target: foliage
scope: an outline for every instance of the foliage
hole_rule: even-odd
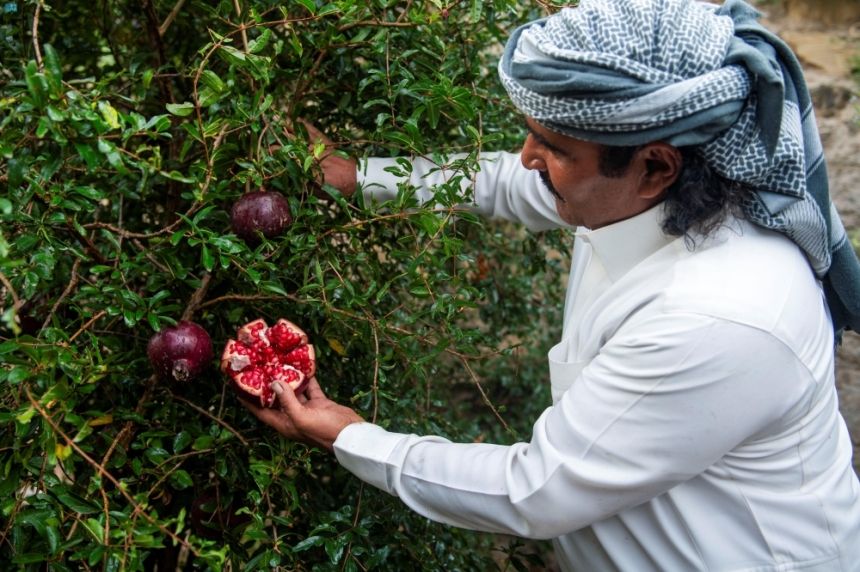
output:
[[[331,397],[394,430],[507,443],[528,437],[531,423],[546,405],[545,352],[558,334],[567,237],[563,233],[529,234],[515,227],[481,222],[455,208],[462,201],[457,180],[437,189],[435,203],[418,209],[407,186],[389,204],[369,205],[317,186],[319,148],[310,148],[298,118],[309,119],[356,156],[465,152],[468,157],[452,165],[469,178],[479,149],[514,149],[523,134],[493,72],[499,46],[518,23],[544,14],[548,5],[525,7],[511,0],[434,1],[274,0],[46,2],[4,2],[0,32],[0,281],[0,451],[0,567],[4,570],[159,570],[185,568],[240,570],[454,570],[525,569],[533,559],[521,543],[433,524],[340,469],[330,455],[282,440],[242,409],[214,364],[206,376],[182,387],[157,381],[146,362],[146,342],[154,332],[185,317],[205,326],[219,353],[238,325],[256,317],[288,317],[309,331],[318,351],[319,379]],[[229,231],[228,208],[239,195],[262,187],[286,194],[296,221],[284,236],[251,248]]]

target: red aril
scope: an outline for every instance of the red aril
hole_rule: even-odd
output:
[[[238,389],[248,396],[253,396],[263,407],[273,407],[275,403],[275,395],[271,388],[271,384],[276,381],[300,394],[315,371],[315,355],[313,346],[309,344],[307,334],[293,323],[281,318],[270,328],[263,319],[257,319],[242,326],[237,333],[237,339],[229,339],[222,355],[221,370],[230,377]]]

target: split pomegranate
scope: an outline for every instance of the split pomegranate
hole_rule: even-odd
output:
[[[201,374],[213,357],[212,345],[210,337],[206,330],[196,323],[188,321],[180,321],[176,326],[164,328],[150,338],[147,348],[147,353],[154,370],[160,378],[182,382],[187,381]]]
[[[241,327],[237,333],[237,339],[229,339],[222,354],[221,365],[222,371],[229,376],[240,391],[255,398],[263,407],[272,407],[275,402],[275,395],[271,388],[271,384],[277,381],[299,393],[304,389],[309,379],[315,372],[315,355],[313,346],[308,343],[308,338],[305,332],[288,320],[280,319],[270,328],[263,319],[257,319]]]
[[[268,238],[272,238],[281,234],[292,221],[292,217],[288,201],[282,194],[272,191],[258,191],[244,194],[233,206],[231,210],[231,226],[236,235],[248,242],[253,244],[259,242],[259,233]]]

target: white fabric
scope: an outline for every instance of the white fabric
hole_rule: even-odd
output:
[[[664,236],[659,228],[660,206],[631,219],[598,230],[578,232],[570,284],[582,286],[568,297],[566,315],[576,308],[577,317],[566,324],[561,342],[548,352],[554,402],[536,421],[530,442],[508,446],[451,443],[441,438],[392,433],[368,423],[349,425],[334,442],[337,459],[361,479],[397,496],[414,510],[434,520],[466,528],[553,540],[562,570],[607,571],[725,571],[860,571],[860,486],[851,466],[851,443],[839,411],[834,382],[833,334],[819,287],[801,251],[784,236],[734,219],[714,238],[689,251],[682,240]],[[534,174],[522,168],[516,155],[496,154],[476,178],[476,211],[523,222],[534,229],[559,224],[549,195]],[[370,159],[359,174],[366,193],[380,198],[391,197],[397,181],[382,170],[392,162]],[[431,186],[447,174],[441,171],[428,175],[430,162],[418,160],[411,182]]]

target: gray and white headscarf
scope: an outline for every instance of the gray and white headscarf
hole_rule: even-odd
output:
[[[523,113],[555,132],[608,145],[638,145],[659,140],[678,146],[697,145],[708,164],[720,175],[756,189],[755,198],[743,206],[750,221],[786,235],[804,250],[814,271],[823,283],[836,330],[860,330],[860,264],[830,199],[824,158],[810,98],[798,60],[787,45],[758,23],[759,12],[741,0],[728,0],[721,7],[692,0],[581,0],[580,5],[517,29],[509,41],[499,65],[500,77],[512,100]]]

